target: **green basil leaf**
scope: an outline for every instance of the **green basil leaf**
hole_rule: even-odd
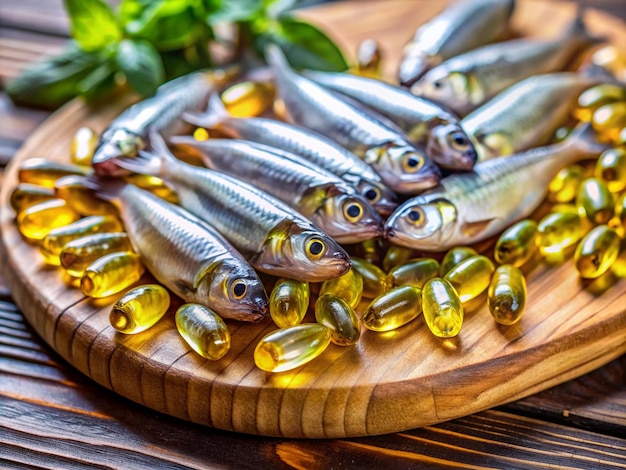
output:
[[[65,0],[65,5],[71,21],[70,29],[72,36],[85,51],[93,52],[103,48],[108,45],[116,42],[120,40],[122,36],[122,30],[114,13],[104,0]]]
[[[266,5],[265,10],[266,16],[274,19],[278,18],[282,15],[287,11],[294,7],[298,0],[272,0]]]
[[[278,27],[273,27],[264,34],[262,40],[267,40],[278,43],[283,49],[291,65],[297,69],[306,68],[327,71],[343,71],[347,69],[347,63],[340,50],[334,42],[324,33],[309,23],[289,17],[282,17],[278,19]]]
[[[88,101],[94,101],[102,98],[112,91],[116,84],[115,77],[115,71],[112,65],[109,61],[105,61],[82,80],[78,85],[78,93]]]
[[[125,75],[132,88],[139,93],[145,96],[152,95],[164,80],[164,72],[161,58],[155,48],[149,42],[138,40],[129,40],[127,39],[120,42],[117,50],[116,61],[119,68]]]
[[[118,15],[122,24],[125,25],[131,21],[139,19],[150,6],[154,6],[157,1],[155,0],[122,0],[119,5],[118,10]]]
[[[79,83],[101,64],[104,59],[101,54],[85,52],[74,43],[59,54],[55,56],[44,58],[31,64],[15,79],[7,85],[6,92],[15,102],[27,105],[51,108],[56,108],[77,95]]]
[[[216,11],[210,12],[207,14],[206,21],[208,25],[215,25],[221,23],[233,23],[245,21],[249,21],[257,17],[262,16],[262,4],[257,0],[241,0],[237,1],[229,0],[221,0],[219,7]]]

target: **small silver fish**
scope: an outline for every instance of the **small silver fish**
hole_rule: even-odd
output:
[[[506,89],[484,105],[468,115],[461,121],[461,125],[474,140],[480,161],[511,154],[548,143],[557,128],[565,122],[574,106],[580,93],[587,88],[600,82],[599,78],[591,78],[572,72],[562,72],[535,76],[524,80]]]
[[[92,163],[95,173],[101,176],[119,176],[125,172],[111,160],[120,156],[132,157],[137,155],[139,151],[147,147],[149,138],[148,133],[149,128],[154,128],[166,135],[184,132],[189,125],[180,119],[184,112],[204,109],[210,94],[214,91],[219,75],[219,71],[201,71],[182,76],[165,83],[159,87],[156,94],[131,106],[121,113],[104,131],[101,135],[93,156]]]
[[[409,87],[430,69],[448,59],[475,48],[489,43],[505,32],[514,9],[515,0],[459,0],[452,3],[441,13],[418,28],[412,40],[405,46],[398,74],[400,84]]]
[[[412,93],[444,105],[461,115],[465,115],[513,84],[532,76],[561,70],[581,50],[600,40],[589,37],[581,17],[577,17],[567,31],[559,37],[551,40],[533,39],[517,39],[488,45],[451,58],[430,70],[410,88]]]
[[[294,154],[260,144],[256,144],[248,141],[228,139],[215,139],[199,142],[189,135],[170,138],[172,144],[181,144],[190,146],[200,151],[205,165],[210,169],[217,170],[241,179],[278,198],[303,215],[339,243],[356,243],[376,238],[382,234],[382,219],[368,201],[351,186],[340,178],[322,168],[313,166]]]
[[[342,275],[350,269],[349,257],[343,248],[330,237],[280,200],[239,179],[223,173],[186,164],[173,156],[158,133],[151,132],[151,141],[153,150],[149,152],[142,151],[137,158],[117,158],[115,163],[128,171],[158,176],[174,189],[182,206],[215,228],[258,270],[272,275],[312,282],[318,282]]]
[[[288,119],[292,122],[310,129],[328,137],[357,155],[373,167],[387,185],[396,192],[408,194],[416,193],[435,185],[440,177],[440,170],[426,155],[425,150],[416,147],[410,143],[399,128],[394,129],[376,119],[360,108],[354,106],[310,80],[292,71],[278,46],[272,45],[265,50],[268,60],[274,69],[278,91],[287,111]]]
[[[319,84],[354,99],[388,118],[404,132],[412,143],[425,146],[427,155],[440,167],[459,170],[470,170],[476,162],[477,154],[471,141],[459,124],[459,119],[449,111],[430,101],[415,96],[405,90],[378,80],[342,73],[307,71],[304,75]]]
[[[326,137],[312,131],[276,120],[264,118],[240,118],[229,115],[218,95],[214,93],[209,100],[209,107],[206,113],[186,114],[183,118],[199,126],[216,129],[232,137],[262,144],[296,154],[304,159],[337,175],[355,187],[380,214],[387,215],[397,206],[397,196],[383,182],[379,175],[367,164],[355,155]]]
[[[476,165],[473,172],[454,174],[442,179],[440,185],[405,202],[390,216],[385,225],[386,236],[392,243],[410,248],[431,251],[443,251],[455,246],[475,243],[498,233],[514,222],[527,216],[540,204],[545,197],[549,183],[559,169],[576,160],[596,156],[607,148],[597,142],[589,124],[575,130],[568,139],[558,144],[533,149],[504,158],[493,159]]]
[[[156,279],[185,301],[205,305],[213,309],[225,318],[256,322],[264,318],[268,310],[268,297],[257,274],[244,258],[214,229],[183,209],[131,184],[126,184],[118,180],[109,181],[99,180],[92,183],[99,195],[113,202],[117,207],[130,241],[148,269]]]

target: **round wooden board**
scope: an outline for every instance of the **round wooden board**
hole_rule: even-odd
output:
[[[331,345],[319,358],[291,372],[268,374],[254,367],[253,350],[260,337],[275,328],[269,319],[257,325],[228,322],[232,337],[232,349],[221,361],[209,362],[191,351],[175,330],[172,311],[152,329],[134,336],[119,335],[108,323],[108,313],[115,298],[97,302],[84,297],[79,290],[65,285],[59,269],[46,267],[36,247],[25,242],[18,233],[8,201],[20,162],[35,156],[67,161],[72,133],[83,124],[101,131],[128,102],[118,101],[94,111],[75,100],[56,113],[31,136],[5,173],[0,202],[2,265],[14,297],[30,323],[52,348],[80,371],[116,393],[161,412],[222,429],[261,435],[316,438],[373,435],[409,429],[463,416],[526,396],[593,370],[626,352],[626,279],[582,282],[569,259],[557,266],[536,265],[529,275],[529,302],[521,324],[507,328],[496,326],[484,304],[468,314],[459,337],[443,341],[431,336],[421,317],[396,331],[382,334],[364,331],[358,345],[347,348]],[[399,51],[416,26],[440,10],[445,2],[342,2],[307,11],[303,15],[327,27],[347,51],[354,51],[357,43],[367,37],[377,37],[385,49],[387,73],[395,70]],[[573,4],[528,1],[520,2],[514,19],[518,31],[524,34],[550,36],[560,31],[574,15]],[[626,29],[620,21],[591,10],[586,15],[592,33],[611,36],[612,42],[626,48]],[[314,321],[311,312],[305,321]],[[489,243],[479,248],[489,250]]]

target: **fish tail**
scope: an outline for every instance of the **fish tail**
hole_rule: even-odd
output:
[[[607,42],[607,36],[594,36],[590,34],[583,18],[587,7],[580,5],[577,10],[576,16],[565,32],[565,37],[579,38],[584,46],[587,47],[605,42]]]
[[[217,93],[212,93],[208,101],[207,109],[203,112],[185,112],[182,117],[185,121],[198,127],[211,128],[216,128],[230,116],[221,99]]]
[[[597,155],[608,149],[609,146],[601,142],[598,138],[598,134],[593,128],[590,123],[582,123],[577,125],[563,143],[573,149],[576,149],[584,155]]]
[[[112,176],[104,176],[93,175],[84,177],[83,182],[85,187],[95,192],[97,197],[107,201],[114,202],[118,200],[121,192],[128,184],[124,179]]]
[[[116,162],[118,166],[128,171],[141,174],[160,177],[164,176],[166,163],[176,161],[176,157],[172,154],[164,140],[157,130],[150,128],[150,139],[151,151],[141,150],[136,157],[121,158]]]

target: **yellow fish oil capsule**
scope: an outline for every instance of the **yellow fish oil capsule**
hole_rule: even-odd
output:
[[[97,133],[94,130],[87,126],[83,126],[77,130],[73,137],[70,150],[71,162],[74,164],[84,166],[90,166],[91,162],[99,137]]]
[[[542,254],[558,253],[579,241],[583,235],[583,226],[581,217],[578,213],[570,212],[561,211],[550,213],[543,217],[538,224],[538,244]]]
[[[79,214],[67,205],[66,201],[59,199],[53,199],[30,206],[18,214],[17,221],[18,228],[21,234],[28,239],[35,240],[41,240],[54,228],[64,226],[76,221],[80,218]]]
[[[392,281],[390,277],[377,266],[362,259],[354,257],[351,259],[352,269],[362,276],[363,282],[363,288],[362,297],[372,299],[386,291],[392,286]]]
[[[587,89],[580,94],[578,98],[577,107],[574,112],[574,117],[584,122],[590,122],[595,111],[601,106],[618,101],[626,100],[626,88],[617,84],[605,83]]]
[[[375,239],[370,239],[372,240],[367,240],[360,243],[355,246],[355,256],[362,259],[367,262],[372,264],[379,265],[381,258],[379,240]]]
[[[536,251],[538,246],[537,242],[538,232],[537,223],[530,219],[524,219],[514,224],[502,233],[496,243],[494,250],[494,259],[500,264],[510,264],[519,267],[526,263]]]
[[[603,152],[598,159],[594,171],[594,176],[599,179],[605,182],[609,190],[614,193],[622,191],[626,186],[626,150],[622,148],[612,148]]]
[[[415,257],[415,251],[409,248],[404,247],[399,245],[391,245],[386,252],[383,260],[382,267],[385,272],[388,272],[395,267],[406,262]]]
[[[375,298],[369,305],[364,314],[362,319],[364,326],[370,330],[380,332],[389,331],[400,327],[408,323],[419,316],[422,312],[422,291],[417,287],[410,285],[406,285],[393,288]]]
[[[177,311],[175,315],[175,321],[178,332],[193,350],[201,356],[207,359],[214,361],[221,359],[230,350],[231,342],[231,337],[226,324],[222,318],[216,313],[207,307],[197,304],[183,304]]]
[[[59,178],[70,175],[75,175],[86,176],[92,173],[90,168],[66,163],[57,162],[41,158],[32,158],[24,161],[18,171],[18,178],[20,182],[29,183],[47,187],[53,188],[55,183]]]
[[[426,281],[438,276],[440,268],[438,261],[432,258],[417,258],[408,261],[393,268],[389,273],[394,286],[411,285],[417,287],[422,288]]]
[[[587,219],[596,225],[605,224],[614,216],[615,210],[615,200],[606,183],[596,178],[588,178],[581,183],[578,191],[576,201],[577,206],[582,215],[586,215]]]
[[[309,284],[306,282],[281,278],[276,283],[272,290],[269,300],[269,307],[270,315],[274,322],[279,328],[283,328],[300,324],[307,312],[309,305],[310,291]]]
[[[473,256],[479,255],[475,249],[465,246],[459,246],[451,249],[445,254],[440,264],[440,268],[439,275],[441,277],[445,276],[452,268],[462,261]]]
[[[329,331],[331,341],[340,346],[349,346],[357,343],[360,336],[360,321],[354,309],[343,299],[331,294],[325,294],[318,297],[315,306],[315,316],[318,323],[327,327]]]
[[[91,216],[76,221],[70,224],[50,230],[44,238],[42,242],[42,246],[47,252],[58,256],[66,244],[71,241],[98,232],[118,232],[122,231],[122,225],[118,218],[113,216]]]
[[[309,362],[324,352],[330,343],[330,332],[326,326],[315,324],[303,324],[276,330],[268,334],[261,339],[255,348],[254,357],[255,364],[262,370],[269,372],[281,372],[293,369]]]
[[[117,215],[117,211],[112,203],[103,200],[97,197],[94,190],[87,187],[82,176],[70,175],[58,179],[55,183],[54,192],[57,197],[63,199],[75,210],[80,214],[84,216],[97,215]]]
[[[619,101],[621,102],[610,103],[599,107],[593,114],[591,121],[593,128],[601,135],[610,140],[618,140],[621,131],[626,125],[626,101]]]
[[[53,199],[55,199],[54,191],[50,188],[45,187],[28,183],[19,183],[17,187],[11,192],[10,199],[10,204],[13,210],[17,213],[35,204]]]
[[[80,287],[82,293],[87,296],[94,298],[103,298],[120,292],[129,287],[140,279],[145,270],[143,263],[137,254],[132,252],[114,252],[99,258],[87,267],[81,278]]]
[[[356,308],[361,300],[363,291],[363,277],[354,269],[352,268],[344,274],[338,277],[324,281],[321,286],[319,295],[320,297],[326,294],[331,294],[340,298],[347,302],[350,307]]]
[[[527,292],[526,281],[524,276],[520,269],[514,266],[505,264],[498,267],[494,273],[488,289],[488,307],[491,314],[496,322],[503,325],[511,325],[517,323],[520,319],[525,307]]]
[[[564,203],[570,202],[575,199],[579,186],[585,178],[585,171],[580,165],[574,164],[561,169],[550,182],[548,188],[548,198],[551,202]]]
[[[620,248],[620,238],[614,229],[606,225],[600,225],[592,229],[580,242],[577,247],[574,257],[575,266],[582,278],[597,278],[606,272],[612,265],[618,257]]]
[[[381,74],[381,63],[382,55],[379,43],[373,39],[369,38],[362,41],[358,46],[356,55],[357,61],[356,74],[366,77],[375,78],[379,78]]]
[[[64,246],[59,256],[61,265],[69,275],[80,278],[84,273],[85,269],[96,260],[110,253],[132,251],[132,246],[126,233],[118,232],[89,235],[69,242]]]
[[[271,83],[245,81],[231,86],[221,94],[221,99],[229,113],[233,116],[238,117],[252,117],[260,115],[272,106],[275,94],[275,89]]]
[[[488,288],[491,276],[495,269],[494,265],[489,258],[482,255],[478,255],[464,260],[452,268],[444,277],[454,288],[457,292],[461,302],[466,302],[478,296]]]
[[[163,286],[156,284],[146,284],[130,290],[114,304],[109,315],[109,320],[112,327],[121,333],[128,334],[135,334],[146,330],[158,322],[166,313],[170,305],[170,297],[169,293]]]
[[[620,237],[623,238],[626,236],[626,192],[620,196],[616,205],[616,216],[610,221],[609,225],[614,228]]]
[[[128,183],[133,184],[154,194],[169,202],[177,204],[179,203],[178,197],[174,191],[161,179],[155,176],[139,174],[132,174],[125,176],[125,179]]]
[[[450,338],[456,336],[460,331],[463,323],[464,315],[463,306],[455,289],[449,282],[441,278],[435,278],[430,280],[426,283],[422,292],[422,303],[424,319],[430,331],[436,336],[442,338]]]

